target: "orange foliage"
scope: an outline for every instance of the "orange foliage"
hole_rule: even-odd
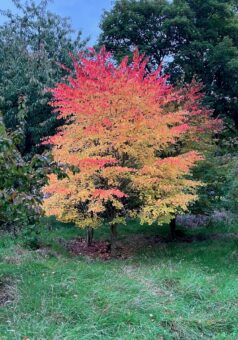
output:
[[[118,67],[113,63],[111,54],[102,49],[98,54],[92,49],[90,55],[80,55],[78,60],[73,58],[74,69],[65,82],[60,83],[51,91],[54,99],[51,104],[60,113],[59,118],[67,118],[72,124],[65,124],[56,135],[43,142],[53,144],[53,157],[57,162],[79,167],[80,171],[75,174],[68,170],[67,178],[60,180],[53,176],[49,177],[49,185],[45,189],[47,196],[44,203],[47,214],[56,214],[58,218],[64,221],[72,221],[82,227],[100,225],[105,218],[111,223],[122,222],[127,216],[138,216],[142,222],[152,223],[168,221],[178,213],[186,210],[190,201],[196,200],[196,189],[199,183],[186,178],[197,161],[203,158],[195,150],[181,154],[181,148],[175,152],[176,146],[189,141],[205,140],[206,136],[219,130],[220,122],[209,117],[211,113],[200,105],[201,99],[200,86],[195,83],[178,91],[168,84],[168,76],[161,74],[161,68],[150,74],[146,74],[146,60],[136,51],[130,65],[126,57]],[[167,157],[172,151],[174,157]]]

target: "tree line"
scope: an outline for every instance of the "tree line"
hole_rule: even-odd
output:
[[[80,32],[74,33],[69,20],[48,11],[48,0],[38,2],[13,0],[18,14],[7,11],[2,13],[7,19],[0,27],[0,109],[3,118],[1,125],[0,176],[5,180],[1,182],[0,207],[0,224],[6,229],[38,224],[37,217],[41,215],[42,187],[48,184],[58,191],[55,209],[49,209],[48,203],[54,200],[54,195],[48,192],[49,198],[43,206],[59,217],[90,229],[96,226],[101,220],[123,222],[126,216],[133,217],[141,216],[143,222],[169,222],[178,214],[188,209],[196,213],[208,214],[215,209],[237,210],[237,183],[236,179],[237,159],[236,155],[238,119],[237,79],[238,75],[238,32],[237,1],[207,0],[176,0],[172,2],[163,0],[116,0],[111,10],[103,13],[100,25],[102,32],[95,47],[94,56],[86,48],[87,41],[83,41]],[[132,75],[133,92],[124,76],[128,73],[128,78],[136,64],[135,53],[137,47],[140,54],[144,53],[148,60],[138,56],[136,77],[142,77],[139,84]],[[152,105],[153,86],[158,87],[165,96],[175,96],[165,103],[159,102]],[[154,117],[155,112],[163,108],[165,116],[159,132],[153,136],[160,116]],[[116,136],[132,136],[132,132],[137,138],[132,145],[130,140],[118,140],[118,146],[113,148],[109,141],[116,143]],[[140,173],[146,166],[145,156],[153,151],[151,167],[147,175]],[[95,118],[86,121],[79,114],[93,107]],[[126,111],[124,119],[132,123],[127,126],[121,125],[115,120],[118,114]],[[95,128],[97,119],[99,132],[85,135],[82,129]],[[156,170],[164,186],[152,185]],[[196,204],[191,204],[193,183],[200,183],[193,194],[197,196]],[[114,60],[110,67],[103,51],[102,45]],[[193,167],[196,160],[195,154],[189,152],[196,152],[205,159]],[[71,157],[74,143],[78,148],[76,160]],[[65,184],[72,189],[71,193],[60,190]],[[82,100],[85,106],[75,107],[75,100]],[[155,73],[158,77],[153,85],[148,83]],[[155,168],[155,160],[161,162],[161,169]],[[146,125],[147,120],[155,127],[154,131]],[[102,116],[109,107],[111,115]],[[142,126],[140,134],[136,134],[137,126]],[[150,187],[146,185],[145,177],[150,179]],[[223,128],[216,126],[223,119]],[[156,82],[166,78],[164,85]],[[174,141],[168,139],[172,130]],[[84,89],[80,92],[81,83],[86,84]],[[173,95],[166,93],[167,85]],[[161,132],[164,137],[159,141],[158,137]],[[189,163],[186,154],[194,160]],[[124,167],[128,170],[116,173]],[[57,91],[61,87],[61,98]],[[82,138],[77,145],[78,135]],[[144,107],[144,115],[139,110]],[[66,139],[68,130],[71,136]],[[52,143],[42,142],[50,139]],[[61,136],[67,143],[60,141]],[[157,199],[161,203],[158,209]],[[113,83],[114,87],[106,88]],[[105,162],[110,158],[113,162]],[[169,115],[172,111],[173,120]]]

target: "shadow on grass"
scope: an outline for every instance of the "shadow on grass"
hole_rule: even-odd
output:
[[[238,259],[238,235],[235,231],[237,226],[233,226],[227,233],[224,225],[207,228],[188,229],[178,226],[181,233],[175,241],[171,242],[169,235],[169,226],[145,225],[141,226],[138,222],[134,220],[125,225],[118,226],[118,246],[120,255],[116,258],[129,259],[133,261],[157,261],[158,257],[162,259],[180,261],[185,260],[194,264],[198,263],[204,267],[208,266],[214,270],[219,271],[221,267],[225,270],[234,265]],[[58,242],[63,239],[66,243],[76,239],[85,238],[85,232],[71,224],[60,223],[52,217],[46,220],[48,227],[48,231],[44,230],[42,234],[44,241],[58,251],[62,250],[65,256],[69,256],[63,242]],[[103,241],[110,242],[110,235],[109,226],[105,225],[103,227],[95,231],[95,240],[101,242]],[[105,256],[107,260],[112,258],[109,256]]]

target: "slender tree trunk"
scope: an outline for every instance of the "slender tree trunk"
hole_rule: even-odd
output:
[[[170,236],[172,240],[176,239],[176,218],[173,218],[170,222]]]
[[[94,232],[94,229],[90,227],[87,227],[86,230],[86,238],[87,246],[91,246],[92,244]]]
[[[111,253],[112,255],[116,255],[116,251],[117,247],[116,243],[118,234],[117,231],[117,226],[116,224],[112,224],[110,227],[111,233]]]

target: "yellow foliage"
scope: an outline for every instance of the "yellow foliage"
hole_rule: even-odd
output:
[[[192,141],[210,135],[206,126],[211,130],[212,122],[209,111],[200,108],[200,98],[194,90],[178,91],[167,84],[167,78],[156,72],[146,75],[144,60],[135,53],[133,65],[127,65],[125,61],[118,67],[110,63],[110,57],[104,50],[90,59],[82,59],[80,64],[75,62],[75,77],[68,77],[68,84],[62,83],[52,90],[54,97],[52,104],[60,113],[60,117],[71,115],[72,124],[65,124],[57,134],[48,140],[53,146],[53,157],[59,163],[78,167],[80,171],[76,173],[68,170],[68,178],[59,181],[53,174],[49,178],[49,184],[45,189],[46,198],[44,205],[47,214],[55,214],[61,221],[72,221],[81,227],[97,227],[104,220],[114,223],[123,222],[127,216],[138,216],[142,223],[148,223],[169,221],[176,214],[187,210],[189,203],[197,199],[196,188],[202,184],[189,178],[191,168],[202,158],[196,151],[181,152],[180,144],[187,145],[184,141]],[[168,157],[174,151],[175,156]],[[205,131],[200,131],[202,125]]]

